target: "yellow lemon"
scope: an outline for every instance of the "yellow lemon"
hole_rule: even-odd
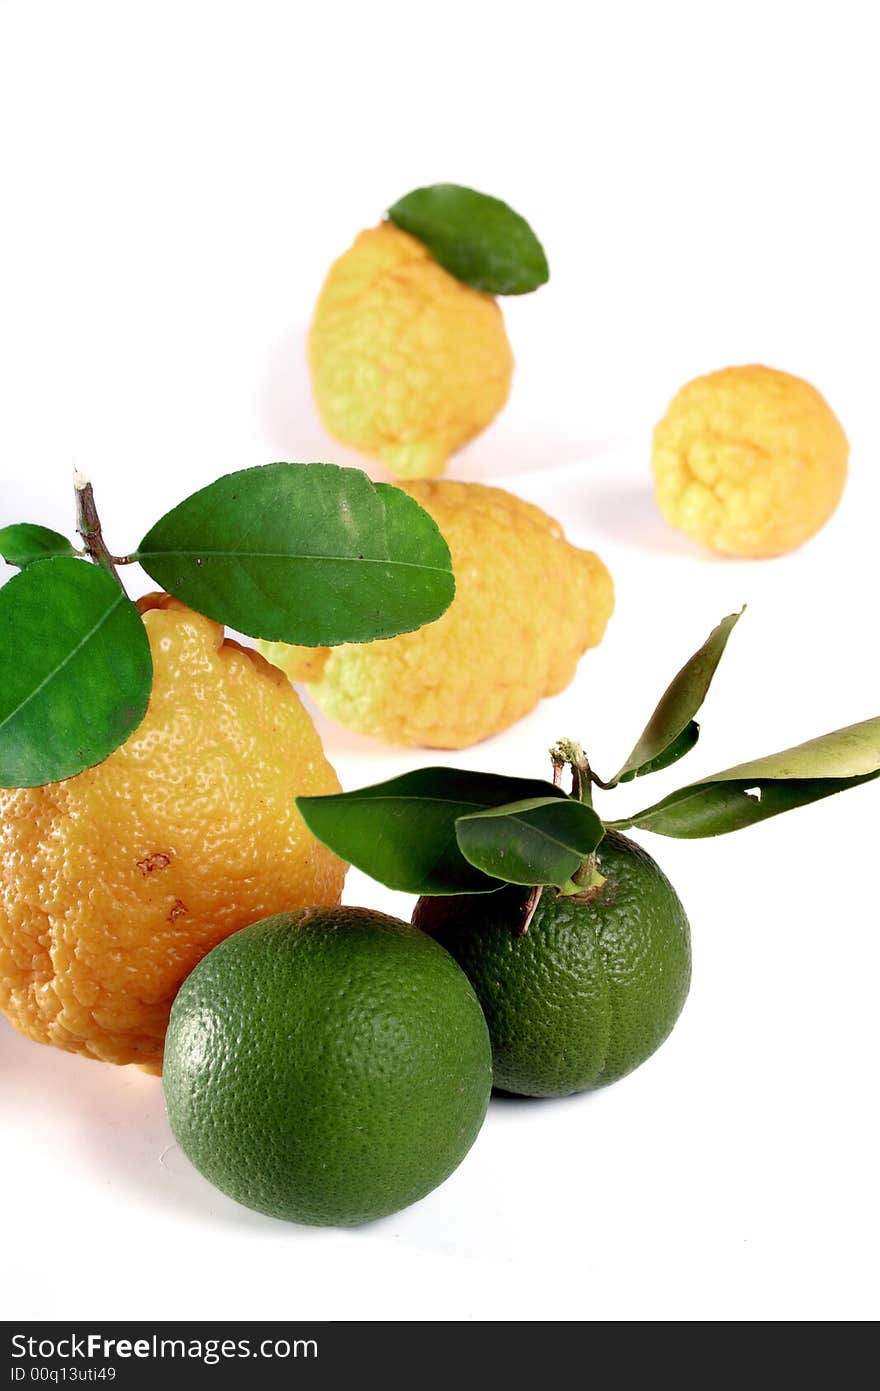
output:
[[[461,482],[425,481],[407,485],[404,490],[434,517],[451,550],[457,591],[450,609],[437,621],[414,632],[372,643],[317,650],[264,642],[261,649],[296,681],[303,681],[322,710],[349,728],[396,744],[461,748],[499,732],[529,712],[544,697],[560,692],[571,680],[582,653],[600,642],[613,607],[613,582],[598,556],[568,544],[559,525],[538,508],[500,489]]]
[[[36,1040],[91,1057],[160,1071],[169,1010],[182,981],[212,947],[238,929],[278,911],[339,901],[346,867],[310,835],[294,805],[298,793],[332,793],[340,788],[312,722],[285,677],[258,654],[223,638],[223,628],[166,596],[152,595],[139,603],[150,642],[155,676],[146,716],[132,736],[103,763],[61,783],[0,792],[0,1007],[19,1030]]]
[[[801,378],[757,364],[720,370],[691,381],[676,395],[654,433],[652,463],[657,501],[667,521],[719,553],[745,557],[769,557],[791,551],[815,534],[833,513],[841,497],[847,474],[849,444],[839,421],[818,391]]]
[[[339,441],[383,462],[390,471],[403,478],[432,477],[443,472],[449,455],[490,424],[507,399],[514,364],[500,309],[494,298],[464,285],[439,265],[421,242],[388,221],[362,233],[332,267],[319,296],[309,342],[309,354],[315,398],[326,429]]]

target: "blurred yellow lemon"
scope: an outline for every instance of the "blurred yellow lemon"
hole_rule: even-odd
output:
[[[331,268],[319,297],[309,340],[309,354],[315,397],[326,430],[341,442],[383,462],[390,471],[403,478],[432,477],[443,472],[450,454],[490,424],[507,399],[514,364],[500,308],[492,297],[464,285],[435,261],[423,243],[388,221],[363,232]]]
[[[691,381],[676,395],[654,433],[652,463],[657,501],[667,521],[719,553],[745,557],[770,557],[793,550],[817,532],[834,512],[845,485],[849,450],[845,432],[823,397],[805,380],[758,364],[720,370]]]
[[[613,583],[598,556],[568,544],[559,525],[540,509],[500,489],[462,482],[426,481],[407,485],[404,490],[434,517],[451,550],[457,593],[449,610],[437,621],[414,632],[373,643],[318,649],[261,643],[262,651],[296,681],[303,681],[322,710],[349,728],[397,744],[450,748],[463,747],[501,731],[529,712],[544,697],[560,692],[571,680],[582,653],[600,641],[613,608]]]

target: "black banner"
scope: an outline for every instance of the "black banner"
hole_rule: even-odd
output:
[[[381,1385],[412,1385],[445,1373],[459,1379],[476,1354],[491,1357],[492,1381],[505,1374],[509,1384],[545,1377],[563,1350],[556,1346],[558,1327],[554,1325],[553,1346],[534,1324],[319,1322],[300,1323],[124,1323],[94,1320],[83,1322],[4,1322],[0,1350],[0,1391],[28,1390],[37,1386],[132,1391],[164,1385],[194,1389],[244,1386],[257,1388],[342,1386],[345,1376],[381,1378]],[[568,1325],[567,1349],[572,1354],[581,1343],[580,1326]]]

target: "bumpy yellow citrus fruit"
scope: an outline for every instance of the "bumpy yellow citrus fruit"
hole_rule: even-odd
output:
[[[495,734],[525,715],[542,698],[559,692],[571,681],[582,652],[600,642],[613,607],[613,582],[599,557],[568,544],[559,525],[539,509],[498,488],[448,481],[409,483],[404,490],[432,515],[451,548],[457,595],[441,619],[415,632],[372,643],[311,650],[263,643],[263,651],[295,680],[304,681],[322,710],[350,728],[398,744],[458,748]]]
[[[775,369],[754,365],[724,369],[693,380],[676,395],[654,433],[652,464],[658,505],[669,523],[720,553],[746,557],[768,557],[791,551],[817,532],[833,513],[840,499],[847,475],[848,443],[842,427],[823,397],[808,382]]]
[[[334,792],[340,787],[311,721],[285,677],[257,654],[223,638],[223,628],[165,596],[153,595],[140,603],[155,667],[148,712],[136,732],[102,764],[66,781],[32,789],[0,790],[0,1006],[17,1028],[35,1040],[113,1063],[137,1063],[159,1072],[170,1006],[182,981],[212,947],[237,929],[281,910],[339,901],[345,866],[311,837],[294,806],[296,794]]]
[[[449,455],[490,423],[507,399],[514,364],[499,307],[493,298],[464,285],[439,265],[421,242],[388,221],[358,235],[352,247],[332,265],[319,298],[308,344],[316,402],[326,428],[336,439],[382,461],[393,472],[403,478],[431,477],[442,473]]]

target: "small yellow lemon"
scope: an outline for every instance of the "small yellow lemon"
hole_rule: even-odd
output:
[[[833,513],[841,497],[847,474],[848,442],[840,423],[822,396],[806,381],[778,370],[752,365],[720,370],[691,381],[676,395],[654,433],[652,464],[657,500],[664,517],[673,525],[719,553],[745,557],[770,557],[791,551],[815,534]]]
[[[338,902],[346,867],[310,835],[294,804],[298,793],[332,793],[340,788],[311,720],[284,676],[256,653],[224,638],[222,627],[166,596],[152,595],[139,602],[152,652],[154,678],[147,714],[133,735],[104,762],[65,781],[39,787],[0,791],[0,1008],[20,1031],[41,1043],[115,1063],[140,1063],[147,1071],[160,1071],[169,1009],[182,982],[207,952],[236,930],[283,909]]]
[[[600,642],[613,607],[613,582],[599,557],[568,544],[559,525],[536,507],[498,488],[446,480],[408,484],[404,490],[434,517],[451,550],[457,593],[449,610],[437,621],[414,632],[372,643],[317,650],[264,642],[261,649],[296,681],[303,681],[322,710],[349,728],[399,744],[451,748],[465,747],[500,731],[528,713],[543,697],[560,692],[571,680],[582,653]]]
[[[499,306],[494,299],[463,284],[439,265],[421,242],[388,221],[362,233],[331,268],[319,297],[309,341],[309,354],[316,402],[326,428],[336,439],[382,461],[390,471],[403,478],[432,477],[443,472],[449,455],[488,425],[507,400],[514,363]]]

